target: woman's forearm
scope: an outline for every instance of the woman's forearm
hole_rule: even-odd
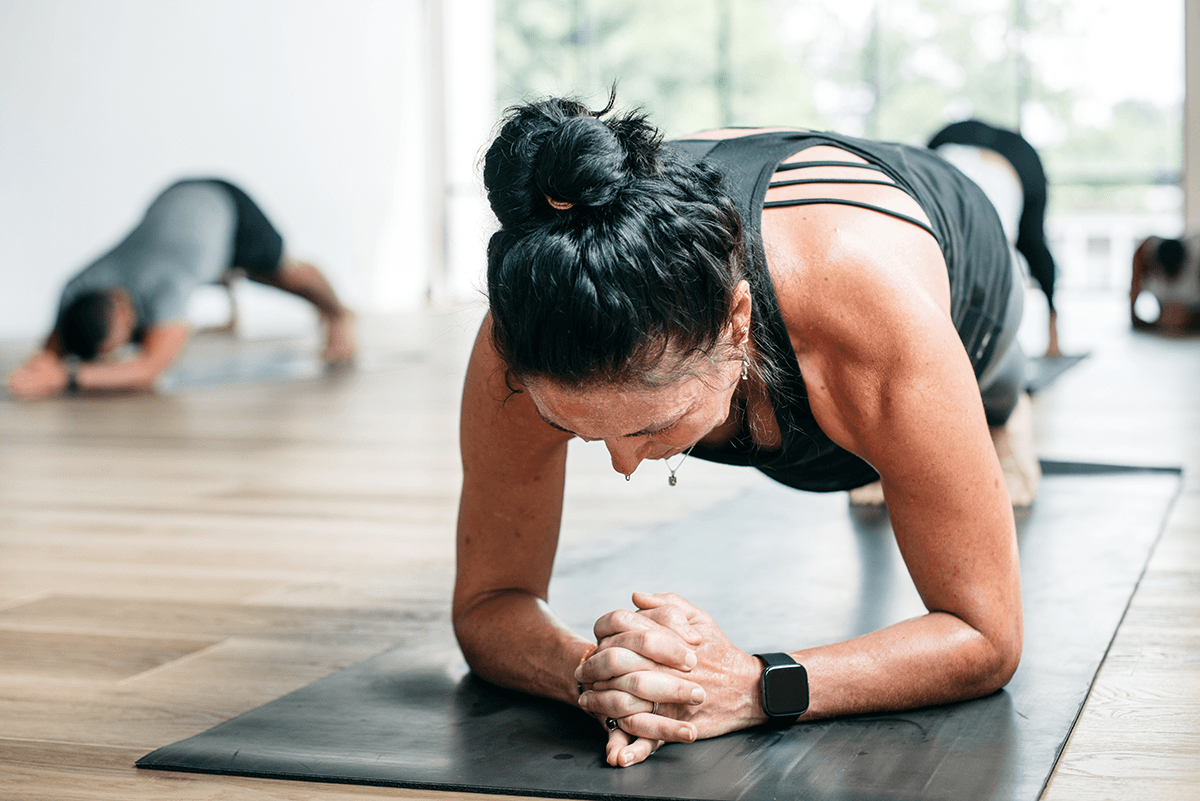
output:
[[[809,671],[810,707],[801,720],[813,720],[851,714],[892,711],[964,700],[983,696],[1004,687],[1016,669],[1021,653],[1020,624],[1015,625],[1015,632],[990,638],[951,613],[933,612],[845,642],[796,651],[791,655]]]
[[[544,601],[524,591],[506,590],[491,593],[454,610],[454,625],[459,644],[472,670],[485,679],[499,685],[573,704],[577,703],[578,695],[574,672],[583,657],[592,648],[592,643],[572,631],[559,621]]]

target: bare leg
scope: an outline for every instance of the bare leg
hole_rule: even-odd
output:
[[[199,334],[232,334],[236,332],[238,321],[238,309],[236,295],[234,289],[234,283],[242,274],[241,270],[233,269],[221,278],[219,282],[225,289],[229,302],[229,317],[225,324],[217,326],[210,326],[200,329]]]
[[[1028,393],[1022,392],[1015,408],[1005,424],[988,428],[1006,481],[1013,506],[1020,508],[1031,506],[1036,497],[1041,477],[1041,469],[1034,447],[1033,434],[1032,403]]]
[[[353,361],[357,351],[353,313],[341,303],[332,287],[322,273],[313,265],[299,261],[285,254],[276,273],[269,276],[249,274],[251,279],[296,295],[312,303],[318,311],[325,327],[325,345],[321,356],[330,364],[345,364]]]
[[[236,294],[234,290],[234,285],[241,272],[232,271],[223,278],[222,283],[226,290],[230,309],[228,321],[224,328],[229,333],[235,333],[239,320],[239,312]]]
[[[988,427],[1002,470],[1013,506],[1019,508],[1031,506],[1036,497],[1041,477],[1040,464],[1034,449],[1032,415],[1032,403],[1028,393],[1022,392],[1007,422],[1003,425]],[[876,507],[885,505],[882,489],[878,481],[848,492],[851,505],[863,507]]]
[[[1057,312],[1052,309],[1049,313],[1048,332],[1048,341],[1045,358],[1052,359],[1062,358],[1062,352],[1059,346],[1057,324]]]

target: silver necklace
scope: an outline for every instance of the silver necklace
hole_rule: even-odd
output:
[[[677,482],[676,475],[676,471],[679,469],[690,454],[695,445],[695,443],[685,451],[681,460],[675,468],[671,468],[670,464],[668,460],[664,460],[670,473],[668,481],[670,486],[676,486]]]

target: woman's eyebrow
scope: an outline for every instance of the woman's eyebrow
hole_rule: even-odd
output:
[[[678,422],[678,418],[666,422],[656,423],[646,427],[639,431],[625,435],[627,437],[634,437],[647,435],[661,432],[669,428]]]
[[[564,433],[570,434],[573,436],[577,436],[575,433],[557,424],[545,417],[540,408],[535,405],[535,411],[541,420],[551,427]]]
[[[666,422],[652,424],[639,431],[624,435],[624,437],[636,437],[660,432],[674,425],[678,421],[677,417]],[[548,419],[535,404],[535,411],[540,419],[549,426],[564,433],[570,434],[573,436],[579,436],[576,433]]]

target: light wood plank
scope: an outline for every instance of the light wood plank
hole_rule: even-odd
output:
[[[189,603],[162,600],[152,601],[118,598],[100,599],[78,596],[56,595],[0,610],[0,631],[20,631],[102,633],[113,636],[222,638],[233,636],[250,636],[262,639],[323,639],[332,637],[401,636],[446,619],[449,604],[412,601],[399,606],[377,609],[283,607],[259,604]]]
[[[35,677],[42,680],[71,679],[122,680],[177,660],[215,644],[217,640],[195,639],[114,637],[92,634],[53,633],[0,630],[0,664],[4,665],[4,677]]]
[[[475,798],[479,796],[137,771],[132,762],[151,749],[198,732],[446,622],[453,569],[453,534],[459,479],[456,414],[464,362],[483,309],[363,319],[364,368],[335,376],[310,374],[291,380],[192,387],[111,399],[76,398],[27,405],[0,401],[0,799],[226,799]],[[1044,457],[1185,466],[1184,487],[1045,795],[1046,800],[1200,797],[1200,375],[1200,340],[1167,340],[1129,333],[1120,296],[1064,293],[1059,302],[1064,346],[1093,354],[1035,400],[1036,435]],[[582,543],[728,501],[755,475],[691,459],[684,482],[667,492],[664,473],[640,469],[629,484],[612,472],[602,445],[571,448],[563,541]],[[311,341],[250,342],[200,337],[184,357],[200,364],[268,356],[282,348],[310,353]],[[29,344],[0,343],[0,370],[12,369]]]
[[[132,767],[142,753],[135,749],[67,743],[14,741],[0,738],[0,797],[13,801],[106,801],[110,799],[154,799],[158,801],[323,801],[368,801],[372,799],[406,799],[410,801],[479,801],[481,795],[466,793],[441,793],[419,790],[243,778],[224,776],[143,770]],[[501,799],[515,796],[486,796]]]

